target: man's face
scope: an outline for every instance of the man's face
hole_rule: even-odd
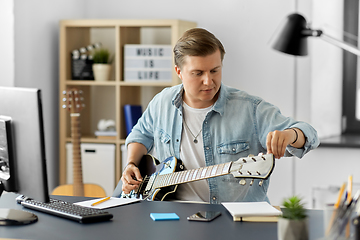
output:
[[[184,94],[183,99],[185,103],[194,108],[205,108],[210,106],[216,102],[218,96],[218,92],[221,85],[222,65],[220,51],[218,50],[210,55],[204,57],[200,56],[185,56],[185,60],[181,70],[178,66],[175,66],[175,70],[182,81],[184,88]]]

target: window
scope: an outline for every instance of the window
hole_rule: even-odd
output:
[[[342,107],[343,111],[343,126],[342,128],[343,134],[360,134],[360,77],[357,81],[358,57],[353,54],[343,50],[343,103]],[[358,28],[359,24],[359,19],[358,15],[359,11],[359,4],[358,0],[345,0],[344,3],[344,32],[349,34],[349,36],[344,35],[344,41],[357,47],[357,40],[350,36],[358,36],[359,29]]]

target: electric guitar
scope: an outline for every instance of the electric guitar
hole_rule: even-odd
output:
[[[275,159],[273,154],[269,154],[257,156],[252,156],[240,158],[236,161],[195,169],[187,170],[183,171],[185,168],[181,160],[171,157],[167,158],[164,162],[157,164],[160,161],[148,154],[144,155],[138,167],[143,178],[143,179],[135,193],[135,197],[150,200],[159,200],[161,201],[176,191],[178,184],[186,183],[219,176],[230,174],[237,178],[242,178],[239,182],[242,185],[246,185],[246,178],[253,179],[249,182],[251,187],[254,183],[254,179],[262,179],[259,183],[260,187],[262,185],[264,180],[270,176],[275,166]]]
[[[73,151],[73,184],[61,185],[54,189],[52,193],[54,195],[67,195],[74,196],[97,197],[105,197],[106,194],[104,189],[98,185],[94,184],[84,184],[83,181],[82,169],[81,152],[81,148],[80,144],[81,140],[80,123],[80,112],[84,106],[83,102],[82,91],[80,91],[75,88],[65,91],[64,90],[66,104],[63,105],[63,108],[65,108],[70,112],[71,124],[72,149]]]

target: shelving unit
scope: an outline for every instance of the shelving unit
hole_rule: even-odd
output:
[[[59,166],[60,184],[66,184],[66,143],[71,141],[70,117],[68,112],[62,108],[63,102],[63,91],[73,87],[83,91],[85,107],[81,112],[80,120],[81,124],[81,143],[106,143],[115,145],[115,167],[111,170],[115,171],[115,184],[120,180],[121,174],[121,145],[125,143],[126,133],[125,124],[123,114],[123,106],[127,104],[142,105],[144,109],[151,98],[165,87],[176,85],[181,83],[174,70],[171,81],[164,82],[160,81],[148,81],[126,82],[123,80],[124,72],[124,61],[123,54],[125,44],[169,44],[174,46],[179,37],[188,29],[196,27],[196,23],[187,21],[177,20],[147,20],[62,20],[60,23],[60,39],[59,100],[59,126],[60,144],[59,153],[60,151]],[[111,80],[105,82],[101,82],[90,80],[71,80],[71,52],[75,50],[96,42],[102,42],[103,47],[107,48],[114,54],[113,71]],[[97,124],[100,119],[114,119],[116,124],[117,138],[113,140],[98,140],[94,134],[97,128]]]

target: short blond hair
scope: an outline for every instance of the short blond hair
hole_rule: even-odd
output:
[[[187,30],[177,42],[173,50],[174,54],[174,60],[175,64],[181,69],[184,63],[184,56],[206,56],[211,54],[220,49],[221,59],[222,62],[225,54],[225,50],[220,40],[216,38],[213,34],[206,30],[201,28],[192,28],[194,29]]]

